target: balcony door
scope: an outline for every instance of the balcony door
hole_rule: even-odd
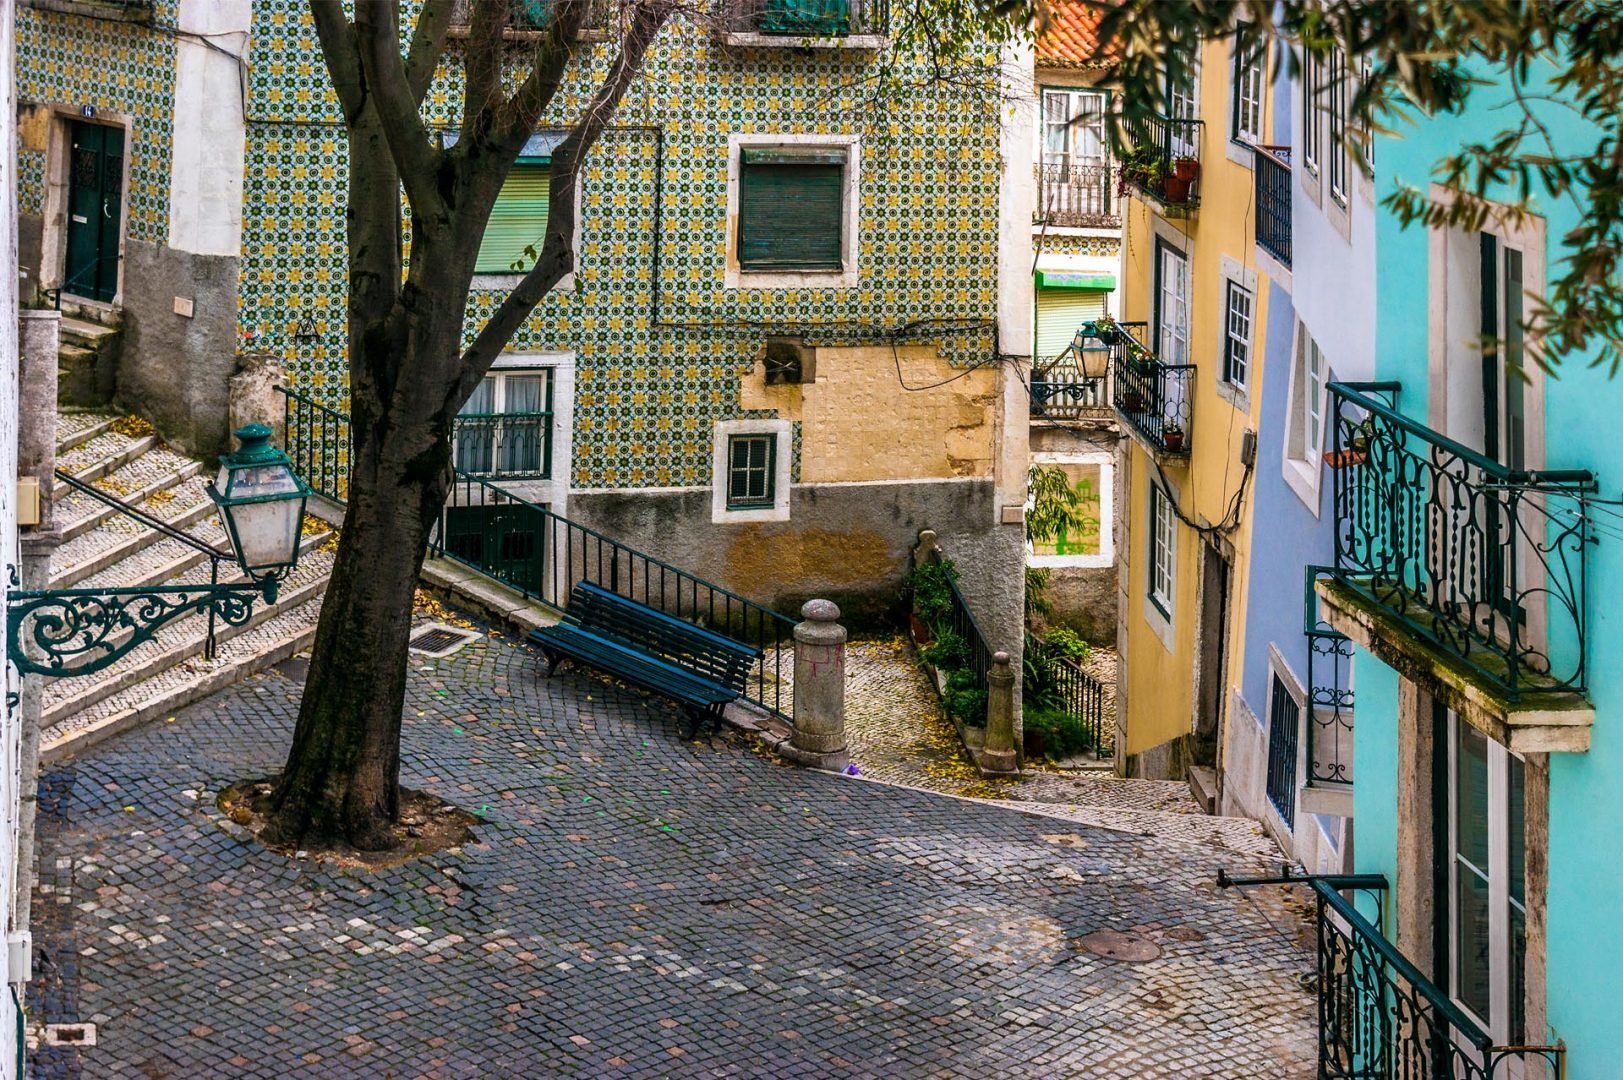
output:
[[[1187,69],[1182,78],[1174,78],[1169,74],[1167,81],[1167,117],[1169,121],[1196,121],[1200,118],[1198,54],[1188,57]],[[1198,127],[1192,123],[1171,123],[1169,127],[1168,148],[1173,159],[1199,156]]]

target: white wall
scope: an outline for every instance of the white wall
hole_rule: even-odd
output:
[[[169,245],[177,250],[210,255],[237,255],[240,249],[246,126],[246,58],[251,17],[250,0],[180,0],[176,25],[189,36],[177,36],[173,129]]]

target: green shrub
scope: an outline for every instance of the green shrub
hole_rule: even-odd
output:
[[[1050,654],[1083,662],[1091,652],[1091,645],[1078,634],[1066,627],[1054,627],[1046,633],[1043,640]]]
[[[950,617],[954,605],[950,583],[958,578],[958,573],[952,560],[944,559],[938,562],[924,562],[913,567],[903,580],[903,595],[918,618],[933,629]]]
[[[1034,707],[1028,702],[1024,710],[1022,740],[1024,750],[1028,758],[1044,756],[1054,759],[1061,759],[1091,749],[1092,743],[1091,733],[1081,719],[1060,710],[1039,706]]]
[[[974,726],[984,726],[987,707],[987,691],[977,684],[974,673],[966,668],[950,672],[946,677],[946,685],[943,695],[943,704],[949,715],[962,723]]]
[[[968,644],[963,637],[951,630],[943,630],[936,635],[935,640],[921,650],[922,658],[939,670],[945,672],[968,667],[970,663],[970,650]]]

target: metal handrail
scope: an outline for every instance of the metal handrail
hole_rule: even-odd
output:
[[[210,545],[191,534],[175,527],[102,490],[80,480],[69,472],[58,469],[55,477],[75,490],[98,500],[130,518],[149,528],[218,560],[232,561],[236,558],[232,552]]]
[[[99,254],[97,259],[81,268],[78,272],[51,288],[41,290],[42,294],[51,300],[54,309],[60,311],[62,294],[69,286],[80,284],[83,277],[91,272],[99,270],[108,261],[116,262],[120,255],[116,252]]]

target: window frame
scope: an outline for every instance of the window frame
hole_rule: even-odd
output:
[[[1267,48],[1265,43],[1260,42],[1253,48],[1245,50],[1236,35],[1233,46],[1233,61],[1231,69],[1230,120],[1229,138],[1232,143],[1248,148],[1263,144],[1265,138],[1266,110],[1266,92],[1265,83]],[[1254,115],[1254,128],[1247,128],[1245,120],[1248,113]],[[1252,94],[1246,93],[1248,84]]]
[[[1327,386],[1331,380],[1332,364],[1299,317],[1296,321],[1287,392],[1287,412],[1282,451],[1282,473],[1287,483],[1315,516],[1319,515],[1324,441],[1329,419]],[[1310,357],[1317,357],[1317,365],[1310,364]]]
[[[1147,510],[1149,521],[1148,552],[1146,570],[1146,599],[1164,619],[1171,621],[1176,583],[1176,517],[1173,511],[1170,494],[1159,484],[1153,481],[1149,484],[1150,494]]]
[[[856,135],[754,134],[729,134],[725,239],[726,243],[724,282],[725,289],[856,288],[860,282],[861,137]],[[841,268],[800,270],[788,268],[745,269],[738,256],[740,236],[740,205],[743,183],[743,154],[745,150],[814,150],[819,148],[844,150],[846,158],[842,198]]]
[[[712,522],[717,524],[781,521],[789,520],[793,447],[793,425],[791,421],[772,418],[749,418],[717,422],[714,426],[712,456]],[[735,505],[731,498],[731,455],[732,439],[739,436],[771,436],[774,440],[770,461],[769,487],[771,503]]]
[[[1323,145],[1322,136],[1322,120],[1323,112],[1321,98],[1323,63],[1311,50],[1304,50],[1303,72],[1301,82],[1303,90],[1301,155],[1304,172],[1316,179],[1320,176]]]
[[[1047,166],[1057,165],[1068,169],[1072,166],[1102,165],[1108,161],[1109,155],[1105,120],[1109,110],[1109,95],[1105,91],[1082,87],[1044,86],[1039,88],[1040,100],[1041,131],[1038,143],[1038,159],[1040,164]],[[1086,114],[1078,109],[1079,103],[1087,99],[1097,99],[1099,107],[1097,118],[1098,152],[1096,157],[1079,160],[1075,145],[1080,119]],[[1056,156],[1052,155],[1049,146],[1049,133],[1057,127],[1064,132],[1064,149]],[[1066,101],[1065,119],[1056,123],[1050,118],[1049,103],[1052,98]]]
[[[1190,324],[1191,271],[1189,254],[1158,235],[1155,248],[1153,311],[1155,351],[1157,360],[1166,364],[1188,364],[1190,354]],[[1169,254],[1181,263],[1181,294],[1173,297],[1182,307],[1181,324],[1176,328],[1178,332],[1172,335],[1172,340],[1182,344],[1182,356],[1170,356],[1166,347],[1168,327],[1165,310],[1166,288],[1165,259]]]
[[[453,419],[452,459],[458,469],[476,477],[549,480],[557,468],[554,452],[557,418],[555,399],[558,389],[557,367],[538,365],[530,367],[492,367],[481,380],[481,385],[488,380],[491,384],[491,406],[488,412],[470,415],[489,417],[512,416],[516,417],[539,416],[544,418],[542,437],[540,470],[503,469],[501,463],[503,449],[499,435],[493,435],[489,452],[491,468],[487,470],[462,469],[460,462],[462,448],[455,433]],[[511,378],[540,377],[544,380],[543,407],[539,410],[513,411],[507,410],[508,384]],[[466,402],[456,418],[466,416]]]
[[[1344,210],[1349,204],[1351,162],[1346,143],[1349,126],[1347,88],[1347,60],[1345,52],[1339,46],[1332,49],[1329,56],[1328,79],[1329,107],[1327,111],[1327,186],[1331,199]]]
[[[1224,293],[1220,382],[1243,396],[1247,396],[1255,349],[1257,314],[1257,295],[1255,289],[1233,276],[1224,275]],[[1246,309],[1242,316],[1245,324],[1243,338],[1236,337],[1234,300],[1238,297],[1244,297]],[[1237,344],[1244,354],[1236,365],[1234,355]]]
[[[1099,553],[1074,555],[1046,554],[1035,553],[1030,542],[1026,543],[1028,565],[1036,567],[1073,567],[1096,568],[1113,566],[1115,562],[1114,531],[1114,511],[1115,459],[1113,454],[1106,452],[1034,454],[1032,464],[1046,466],[1075,464],[1099,466]],[[1026,506],[1028,513],[1033,505],[1029,492]]]
[[[727,453],[726,498],[728,511],[756,510],[772,506],[775,499],[775,471],[778,439],[773,434],[761,432],[728,434],[727,439]],[[736,459],[739,446],[761,445],[766,448],[764,461],[757,467],[748,460],[748,453],[742,468]],[[753,475],[759,472],[763,490],[759,496],[749,494],[747,489],[753,485]],[[737,493],[735,486],[742,473],[746,490],[744,494]]]

